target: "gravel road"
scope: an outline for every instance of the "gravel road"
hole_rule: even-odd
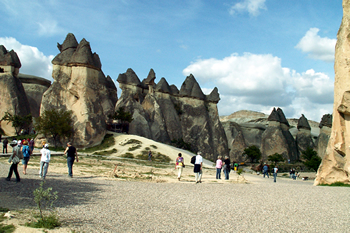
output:
[[[250,182],[249,184],[219,183],[204,180],[201,184],[186,181],[170,183],[162,183],[119,181],[92,177],[76,177],[72,179],[62,174],[54,174],[49,172],[45,186],[52,187],[54,191],[58,191],[59,199],[56,205],[59,214],[64,226],[79,232],[350,232],[350,189],[345,187],[315,187],[311,181],[296,181],[278,177],[276,184],[272,178],[267,179],[260,176],[245,174],[245,178]],[[20,183],[4,181],[10,165],[0,164],[0,207],[4,207],[17,210],[36,207],[33,201],[33,190],[38,187],[41,181],[38,176],[38,171],[34,169],[28,169],[28,175],[21,175],[22,179]],[[233,180],[236,176],[232,174]]]

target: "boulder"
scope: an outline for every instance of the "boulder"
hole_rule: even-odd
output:
[[[106,126],[107,116],[113,113],[115,104],[117,100],[117,91],[115,85],[109,76],[107,79],[101,70],[101,64],[98,55],[91,52],[90,44],[84,39],[77,45],[76,40],[74,35],[70,33],[67,36],[63,44],[58,46],[60,52],[53,60],[53,77],[54,81],[47,91],[43,95],[41,106],[41,115],[45,110],[54,109],[71,110],[73,114],[74,130],[74,137],[71,139],[75,146],[80,147],[88,147],[100,144],[106,133]],[[62,146],[66,143],[62,141]]]
[[[24,88],[18,76],[21,65],[20,61],[16,53],[12,49],[9,53],[4,46],[0,44],[0,119],[4,116],[5,112],[9,112],[10,114],[15,115],[25,116],[30,114],[30,109],[27,97],[25,93]],[[15,131],[11,123],[4,121],[1,123],[1,127],[4,131],[6,135],[14,135]]]
[[[318,156],[319,156],[323,159],[326,153],[327,146],[328,144],[332,129],[332,115],[330,114],[324,114],[319,125],[320,129],[320,133],[317,139],[315,144],[316,146]]]
[[[350,68],[349,64],[350,56],[350,45],[349,41],[350,27],[350,0],[343,0],[343,18],[337,36],[337,41],[335,49],[335,63],[334,67],[335,71],[334,94],[333,117],[331,136],[326,151],[319,168],[317,174],[314,184],[330,184],[336,182],[350,183],[350,114],[349,110],[350,104],[349,94],[350,90],[350,81],[349,76]]]

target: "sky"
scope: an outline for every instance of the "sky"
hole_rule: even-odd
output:
[[[163,76],[170,84],[175,84],[179,89],[188,75],[193,74],[205,94],[209,94],[214,87],[218,88],[221,100],[218,104],[219,116],[228,115],[240,110],[250,110],[270,114],[273,107],[280,107],[288,118],[299,118],[303,113],[308,120],[320,121],[323,114],[332,114],[334,89],[334,53],[337,34],[342,18],[342,0],[201,0],[116,0],[112,1],[76,0],[0,0],[0,17],[1,21],[0,42],[8,50],[14,50],[18,55],[22,64],[20,73],[39,76],[53,81],[51,60],[58,54],[57,43],[62,44],[68,33],[73,33],[79,43],[84,38],[89,41],[92,51],[99,55],[102,65],[102,71],[115,81],[120,73],[124,73],[129,68],[133,69],[141,81],[146,78],[151,68],[155,70],[157,83]],[[118,88],[118,96],[122,92]]]

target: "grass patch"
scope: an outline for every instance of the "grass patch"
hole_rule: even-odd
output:
[[[117,149],[113,148],[112,150],[107,150],[95,152],[94,151],[93,155],[109,155],[115,153],[117,153]]]
[[[171,161],[170,157],[169,157],[158,152],[156,152],[158,153],[152,156],[152,161],[158,162],[169,163]],[[143,150],[140,155],[139,153],[137,156],[137,158],[143,160],[148,160],[148,152],[147,150]]]
[[[128,149],[128,151],[133,151],[138,149],[142,147],[141,146],[140,144],[133,146]]]
[[[58,219],[57,215],[53,214],[49,215],[51,216],[46,217],[42,220],[43,219],[39,219],[37,222],[33,222],[27,223],[24,225],[30,227],[34,228],[38,228],[53,229],[60,226],[61,224]]]
[[[157,149],[157,146],[153,145],[150,145],[150,147],[154,148],[152,149]]]
[[[130,144],[142,144],[142,142],[136,139],[129,139],[128,141],[123,144],[122,145],[122,146]]]
[[[10,233],[14,232],[16,228],[15,227],[13,224],[9,225],[0,224],[0,233]]]
[[[131,153],[126,153],[122,155],[121,156],[121,157],[126,158],[134,158],[134,155]]]
[[[5,212],[11,211],[7,208],[0,207],[0,212],[7,213]]]
[[[150,147],[145,147],[145,150],[149,151],[150,149]]]
[[[115,140],[112,134],[106,134],[103,140],[100,145],[95,146],[81,150],[81,152],[90,153],[100,150],[102,150],[111,146],[115,144]]]
[[[350,187],[350,184],[346,184],[342,182],[334,182],[336,183],[328,184],[321,184],[318,186],[329,186],[344,187]]]

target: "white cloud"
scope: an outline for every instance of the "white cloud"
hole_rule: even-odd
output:
[[[317,28],[310,28],[306,33],[305,35],[299,42],[295,47],[305,53],[308,53],[308,56],[313,59],[322,60],[328,62],[333,62],[334,58],[336,39],[332,39],[325,37],[323,38],[318,35],[319,29]]]
[[[52,66],[51,62],[54,57],[53,55],[45,56],[42,52],[38,50],[38,48],[26,45],[23,45],[14,38],[10,37],[0,37],[0,45],[4,45],[8,51],[13,49],[17,54],[21,62],[22,66],[20,69],[20,73],[37,76],[52,80]]]
[[[229,11],[231,15],[238,13],[248,12],[249,14],[253,16],[257,16],[260,12],[260,10],[265,10],[267,9],[265,3],[266,0],[244,0],[241,2],[237,3],[231,7]]]
[[[333,100],[333,82],[330,77],[323,73],[317,72],[311,69],[303,73],[299,73],[288,68],[282,67],[280,58],[272,56],[271,54],[254,54],[246,53],[242,55],[234,54],[221,60],[212,58],[210,59],[200,59],[193,63],[183,70],[183,75],[189,75],[191,72],[204,88],[207,83],[212,87],[217,86],[219,90],[221,100],[218,105],[220,115],[227,115],[242,109],[260,111],[270,115],[272,107],[281,107],[285,113],[287,117],[300,117],[300,114],[304,114],[307,118],[319,121],[322,115],[327,113],[331,113]],[[210,93],[207,87],[202,89],[206,93]]]

